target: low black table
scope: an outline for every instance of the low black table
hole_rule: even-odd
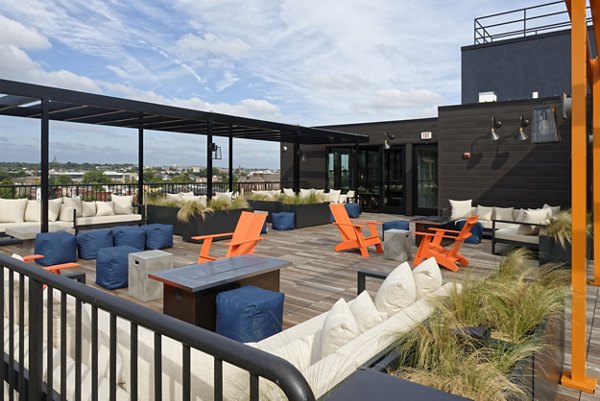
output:
[[[469,399],[444,392],[403,379],[396,377],[371,369],[360,369],[350,376],[333,390],[327,398],[327,401],[412,401],[416,400],[431,401],[471,401]]]
[[[163,313],[207,329],[214,331],[216,326],[216,297],[219,292],[234,289],[244,285],[252,285],[272,291],[279,291],[279,285],[280,269],[289,266],[291,262],[281,259],[256,255],[246,255],[200,264],[195,264],[160,272],[148,274],[148,277],[164,283],[163,308]]]
[[[429,216],[425,217],[419,217],[412,220],[413,223],[415,223],[415,232],[419,232],[430,233],[435,234],[435,231],[429,230],[429,228],[450,228],[453,222],[449,217],[437,216]],[[418,246],[423,238],[423,236],[419,235],[415,235],[415,244]],[[453,241],[446,239],[442,239],[442,245],[447,245]]]

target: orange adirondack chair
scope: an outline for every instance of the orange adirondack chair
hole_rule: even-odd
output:
[[[338,226],[342,240],[335,248],[336,252],[348,249],[359,248],[363,257],[369,257],[367,246],[375,245],[377,253],[383,253],[383,247],[376,228],[377,224],[382,225],[383,223],[374,221],[357,219],[351,220],[343,204],[330,204],[329,206],[335,220],[334,224]],[[371,234],[365,237],[361,230],[368,226]]]
[[[65,269],[76,268],[80,267],[80,264],[73,262],[66,263],[48,266],[40,266],[45,270],[53,273],[59,275],[61,274],[61,270]],[[32,261],[44,258],[44,255],[38,254],[34,254],[30,255],[22,256],[15,254],[11,255],[15,258],[20,259],[28,264]]]
[[[468,218],[464,226],[460,231],[435,228],[430,228],[431,232],[426,233],[418,232],[414,234],[423,236],[413,262],[414,267],[420,264],[423,260],[432,256],[436,259],[437,263],[454,272],[459,270],[457,262],[466,267],[469,263],[467,259],[459,252],[464,240],[471,236],[470,230],[477,222],[479,216],[473,216]],[[444,237],[455,240],[450,248],[446,248],[441,244]]]
[[[266,214],[262,214],[244,211],[241,215],[236,225],[234,232],[191,237],[195,240],[203,240],[202,247],[196,263],[202,263],[219,259],[209,255],[213,239],[227,236],[231,236],[231,240],[225,244],[228,248],[225,258],[242,255],[253,254],[258,241],[264,239],[259,236],[266,219]]]

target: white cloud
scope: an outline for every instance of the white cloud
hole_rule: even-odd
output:
[[[10,45],[25,49],[46,49],[51,47],[49,40],[44,36],[38,33],[37,30],[28,28],[18,22],[0,15],[0,32],[3,32],[0,36],[0,45]]]
[[[222,80],[216,83],[216,92],[220,92],[231,86],[239,80],[238,76],[233,72],[229,70],[225,70],[227,71],[224,71]]]
[[[208,32],[201,37],[195,34],[189,33],[182,36],[175,44],[184,55],[191,56],[197,56],[201,57],[205,54],[222,54],[235,59],[241,57],[250,50],[250,46],[242,40],[238,38],[226,39],[219,37],[213,33]]]

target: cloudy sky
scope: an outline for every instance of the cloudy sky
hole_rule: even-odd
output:
[[[244,0],[129,0],[0,0],[0,78],[60,87],[307,126],[402,119],[437,116],[437,106],[460,103],[460,47],[473,42],[473,19],[480,16],[540,4],[535,1],[515,1],[469,0],[452,2],[439,0],[408,1],[404,0]],[[51,158],[77,162],[137,162],[137,133],[132,130],[119,130],[75,124],[51,123]],[[147,132],[145,149],[147,164],[205,165],[204,137]],[[0,122],[0,161],[39,161],[39,121],[1,117]],[[279,144],[251,142],[235,141],[234,165],[279,168]],[[225,145],[221,165],[227,166]]]

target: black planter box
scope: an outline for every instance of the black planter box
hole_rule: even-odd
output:
[[[215,234],[230,232],[234,231],[242,211],[246,209],[235,209],[224,211],[218,211],[190,218],[189,223],[182,223],[177,218],[177,214],[180,208],[164,206],[147,205],[147,223],[150,224],[156,223],[173,225],[174,235],[181,235],[184,241],[189,242],[202,242],[191,240],[192,236]],[[221,239],[226,239],[226,236]]]
[[[277,201],[250,200],[248,200],[251,209],[254,210],[266,211],[269,212],[267,219],[267,222],[271,223],[271,213],[278,212],[282,212],[282,203]]]
[[[282,212],[291,212],[295,213],[295,228],[300,228],[321,225],[330,224],[330,215],[329,202],[324,203],[304,204],[297,205],[289,204],[282,204],[281,209]]]
[[[571,243],[566,243],[564,247],[552,236],[539,235],[539,264],[542,265],[548,263],[559,263],[567,267],[571,266]],[[586,256],[588,260],[593,260],[593,238],[588,236],[586,246],[587,250],[587,254]]]

